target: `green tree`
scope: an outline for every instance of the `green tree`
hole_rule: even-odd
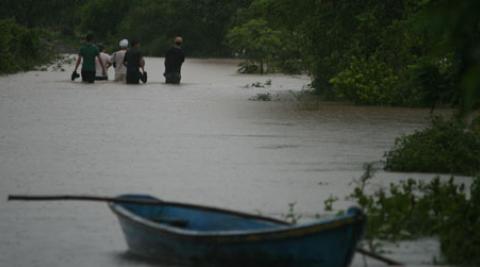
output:
[[[228,44],[232,47],[235,52],[259,64],[260,68],[260,73],[264,73],[265,69],[265,65],[273,61],[272,60],[279,50],[282,44],[280,31],[271,29],[263,19],[252,19],[244,24],[233,28],[227,35]]]
[[[105,38],[110,36],[116,34],[119,26],[126,14],[132,4],[132,1],[122,0],[97,0],[93,1],[87,1],[77,10],[80,22],[80,29],[84,32],[91,31],[95,34],[97,38]]]
[[[38,27],[48,27],[63,31],[67,29],[71,30],[77,22],[76,19],[76,9],[86,1],[84,0],[70,0],[68,1],[60,0],[40,1],[32,0],[2,0],[0,3],[0,18],[9,18],[14,19],[17,23],[25,26],[29,28]]]
[[[163,56],[165,51],[171,44],[172,40],[175,35],[180,35],[184,37],[184,48],[187,52],[189,56],[226,56],[230,55],[230,50],[225,43],[225,35],[231,24],[230,22],[235,16],[237,9],[248,4],[251,0],[239,0],[231,1],[223,0],[219,1],[209,0],[167,0],[163,1],[145,0],[141,0],[127,12],[123,19],[119,32],[132,36],[141,40],[147,53],[158,56]]]
[[[429,32],[429,37],[434,44],[434,54],[444,54],[451,53],[454,55],[458,77],[457,85],[457,89],[460,90],[461,100],[459,107],[461,115],[466,115],[479,106],[480,102],[480,69],[480,15],[477,11],[480,7],[480,2],[475,0],[467,0],[459,2],[450,0],[431,0],[422,14],[421,21],[425,30]]]

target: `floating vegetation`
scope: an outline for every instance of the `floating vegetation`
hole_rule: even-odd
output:
[[[272,99],[272,98],[271,94],[267,92],[268,93],[259,93],[255,96],[248,99],[251,101],[271,101]]]
[[[247,62],[243,62],[238,65],[238,71],[239,73],[248,74],[260,73],[260,67],[256,64],[249,61],[245,61]]]
[[[247,84],[242,88],[263,88],[270,87],[272,84],[272,80],[270,79],[262,83],[263,82],[259,82],[259,81],[248,84]]]
[[[283,217],[288,223],[296,224],[302,217],[303,216],[295,212],[295,208],[296,202],[291,202],[293,203],[288,203],[289,208],[287,213],[283,215]]]
[[[245,85],[244,88],[265,88],[265,92],[263,93],[259,93],[255,96],[249,98],[249,100],[254,101],[272,101],[272,96],[270,92],[268,92],[266,88],[270,87],[272,84],[272,80],[269,79],[262,83],[263,82],[254,82],[250,84]]]
[[[55,57],[56,58],[49,63],[35,68],[36,70],[41,71],[49,71],[47,70],[58,72],[56,71],[64,72],[66,71],[65,66],[73,64],[75,61],[75,57],[73,57],[69,55],[59,55]]]
[[[330,194],[329,198],[327,198],[324,202],[324,207],[325,211],[333,211],[333,202],[334,204],[337,200],[338,202],[338,197],[331,195]]]

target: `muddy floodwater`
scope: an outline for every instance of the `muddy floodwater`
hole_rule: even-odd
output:
[[[228,60],[187,60],[183,69],[183,83],[178,86],[163,84],[163,59],[147,58],[149,81],[146,85],[132,86],[110,82],[100,82],[90,85],[69,81],[72,65],[65,66],[65,73],[59,70],[35,71],[0,77],[0,266],[24,267],[43,266],[53,267],[68,266],[153,266],[129,256],[118,222],[105,204],[69,202],[6,202],[7,194],[83,194],[114,195],[126,193],[148,193],[163,199],[217,206],[282,218],[288,211],[289,203],[295,203],[295,211],[305,220],[324,212],[323,201],[332,195],[339,198],[333,208],[342,209],[351,204],[345,197],[353,188],[351,181],[361,175],[363,163],[382,160],[384,152],[392,146],[395,137],[427,126],[428,110],[420,109],[369,107],[317,102],[301,103],[295,100],[297,94],[310,80],[305,76],[265,75],[242,75],[236,73],[236,62]],[[438,243],[431,239],[391,246],[389,256],[413,266],[429,266],[438,253]],[[410,177],[415,174],[379,173],[376,182],[380,185]],[[250,97],[269,92],[274,101],[249,101]],[[271,85],[261,88],[246,85],[271,80]],[[353,266],[364,266],[364,259],[357,254]],[[385,266],[378,262],[368,260],[368,266]],[[434,175],[415,175],[427,179]]]

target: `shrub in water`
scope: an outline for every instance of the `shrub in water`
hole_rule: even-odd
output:
[[[466,130],[462,122],[455,120],[446,120],[439,118],[434,118],[431,127],[424,130],[418,131],[410,135],[403,136],[396,139],[393,149],[385,154],[386,158],[386,169],[396,171],[421,172],[450,173],[454,173],[468,175],[474,175],[480,172],[480,136],[479,132]]]
[[[442,254],[448,263],[458,264],[468,266],[480,266],[480,219],[480,177],[473,178],[473,182],[468,193],[463,184],[459,184],[454,181],[453,177],[446,182],[437,177],[428,183],[412,179],[390,184],[388,188],[381,188],[370,194],[365,193],[372,177],[371,165],[367,165],[366,171],[363,177],[356,181],[356,187],[350,197],[362,207],[368,217],[366,241],[372,251],[378,247],[378,240],[388,240],[395,241],[430,236],[439,236]]]
[[[410,106],[417,105],[420,101],[421,97],[419,93],[409,89],[407,87],[403,88],[400,81],[401,79],[397,72],[384,62],[374,57],[368,59],[364,59],[356,57],[352,57],[351,61],[348,67],[329,80],[332,85],[337,99],[349,100],[357,104],[378,105],[406,105]]]

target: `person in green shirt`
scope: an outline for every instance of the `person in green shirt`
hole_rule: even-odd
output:
[[[82,68],[81,73],[82,81],[89,83],[94,83],[96,70],[95,67],[95,58],[97,58],[100,63],[102,70],[102,72],[105,76],[106,72],[105,66],[99,56],[100,53],[97,47],[93,43],[93,34],[87,34],[86,38],[86,42],[80,49],[76,63],[74,73],[76,73],[79,66],[82,61]]]

